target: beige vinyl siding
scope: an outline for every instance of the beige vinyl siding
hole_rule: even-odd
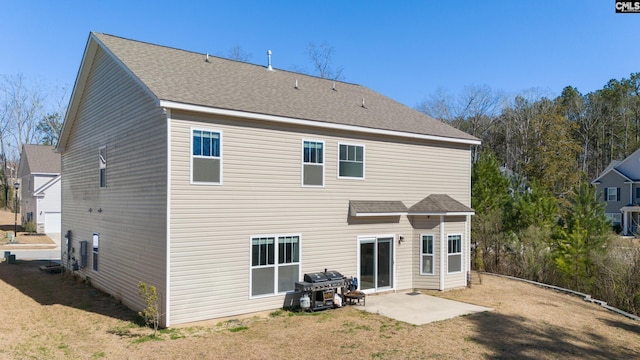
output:
[[[70,131],[68,144],[62,154],[62,231],[72,230],[73,257],[79,258],[80,240],[88,240],[88,266],[78,272],[89,279],[93,285],[104,290],[134,309],[141,309],[144,305],[136,292],[139,280],[156,286],[163,305],[166,283],[166,157],[166,121],[153,100],[99,48],[81,100],[74,127]],[[107,188],[99,188],[98,152],[101,146],[107,147]],[[93,232],[100,233],[99,271],[92,271],[92,236]],[[67,262],[67,256],[63,252],[62,261],[69,268],[72,262]]]
[[[427,289],[439,289],[440,279],[440,251],[441,247],[440,240],[440,216],[412,216],[413,229],[413,249],[414,253],[413,260],[413,271],[414,276],[412,288]],[[420,275],[421,241],[423,235],[433,235],[433,274],[429,275]]]
[[[457,288],[466,286],[466,279],[467,275],[469,254],[468,250],[468,241],[465,224],[466,217],[462,216],[452,216],[450,217],[445,217],[444,234],[445,246],[447,246],[448,239],[448,235],[461,235],[461,241],[462,257],[461,261],[462,265],[462,271],[459,273],[448,274],[447,270],[448,268],[448,263],[447,248],[445,248],[445,257],[444,275],[445,283],[444,288],[447,289]]]
[[[349,200],[401,200],[409,207],[432,193],[445,193],[469,206],[469,149],[466,145],[452,146],[429,142],[417,143],[399,139],[392,139],[324,131],[243,120],[208,117],[173,110],[171,125],[171,247],[170,252],[171,324],[276,308],[284,305],[285,297],[281,295],[250,299],[250,236],[262,234],[301,234],[301,273],[321,271],[326,268],[339,271],[348,276],[357,276],[358,236],[369,235],[394,234],[395,268],[395,289],[408,289],[414,286],[414,230],[406,216],[400,217],[362,220],[347,217]],[[216,129],[222,131],[222,154],[224,186],[195,185],[189,184],[191,127]],[[301,142],[304,138],[324,141],[325,184],[323,188],[303,187],[301,183],[302,163]],[[366,181],[355,181],[337,178],[337,161],[340,142],[364,144],[366,149]],[[398,245],[397,235],[403,235],[406,241]]]

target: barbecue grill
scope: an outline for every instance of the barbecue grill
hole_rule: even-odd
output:
[[[310,310],[315,311],[330,308],[334,306],[334,297],[340,288],[341,290],[339,294],[342,296],[346,292],[346,288],[351,284],[351,279],[348,279],[340,273],[336,271],[329,271],[325,270],[324,272],[317,272],[304,274],[304,281],[295,283],[295,287],[296,291],[301,293],[301,298],[306,295],[310,300]]]

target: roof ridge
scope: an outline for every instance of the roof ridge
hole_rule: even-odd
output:
[[[158,47],[181,52],[190,53],[196,55],[209,56],[224,61],[228,61],[243,64],[254,66],[267,70],[267,66],[251,62],[228,58],[206,52],[204,53],[197,51],[183,49],[171,46],[153,43],[150,42],[132,39],[116,35],[98,32],[90,32],[93,34],[107,36],[118,39],[156,47]],[[333,82],[351,85],[355,86],[366,87],[360,84],[335,79],[323,78],[319,76],[275,67],[272,67],[274,71],[280,71],[312,78],[329,82]]]

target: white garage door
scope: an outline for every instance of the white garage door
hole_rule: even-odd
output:
[[[45,213],[45,233],[61,233],[61,213]]]

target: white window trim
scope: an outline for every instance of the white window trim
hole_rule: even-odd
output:
[[[95,232],[94,232],[92,236],[92,240],[91,244],[92,246],[92,252],[91,250],[92,256],[91,260],[92,262],[92,271],[97,272],[99,272],[100,261],[99,258],[100,258],[99,253],[99,242],[100,234]],[[88,243],[87,246],[89,245]]]
[[[447,274],[459,274],[463,272],[464,265],[462,261],[463,261],[464,245],[464,238],[462,234],[460,233],[452,233],[446,235],[446,242],[447,246],[446,250],[447,258]],[[452,236],[460,236],[460,252],[458,253],[449,253],[448,251],[449,237]],[[450,256],[458,256],[456,255],[460,255],[461,262],[460,271],[450,272],[449,271],[449,260]]]
[[[420,240],[419,238],[420,244],[420,275],[435,275],[435,252],[436,238],[434,234],[430,234],[426,233],[428,234],[420,234]],[[431,236],[432,246],[432,252],[430,255],[423,252],[423,237],[426,236]],[[423,260],[425,256],[431,256],[432,260],[432,271],[431,273],[427,273],[423,272]]]
[[[279,268],[278,259],[279,254],[278,247],[278,240],[282,237],[298,237],[298,243],[299,253],[298,255],[299,261],[296,263],[281,264],[284,265],[298,264],[298,279],[301,279],[302,263],[302,237],[301,233],[284,233],[282,234],[273,234],[251,235],[249,238],[249,280],[248,287],[249,299],[255,299],[273,297],[295,292],[295,290],[281,292],[277,292],[278,284],[278,266]],[[255,238],[274,238],[274,265],[266,265],[252,266],[252,240]],[[253,272],[251,271],[255,268],[270,268],[274,267],[274,288],[276,292],[270,294],[252,295]]]
[[[102,189],[107,188],[107,160],[108,156],[107,151],[107,147],[106,145],[104,146],[100,146],[99,149],[99,189]],[[103,169],[105,170],[104,181],[105,186],[102,186],[101,175],[102,177],[101,173]],[[105,158],[102,158],[101,154],[104,149],[105,154],[106,154]]]
[[[617,194],[618,194],[618,188],[616,187],[607,187],[607,197],[606,201],[609,202],[614,202],[619,201]],[[612,191],[610,190],[613,190],[614,198],[614,200],[610,200]]]
[[[189,139],[190,137],[189,145],[190,175],[190,185],[223,185],[223,173],[224,175],[223,166],[223,131],[219,129],[198,127],[191,127],[189,133]],[[219,133],[220,138],[219,140],[220,154],[218,157],[204,156],[193,156],[193,131],[205,131]],[[215,158],[219,159],[220,165],[220,182],[198,182],[193,180],[193,161],[194,157],[199,158]]]
[[[301,156],[301,186],[309,188],[324,188],[326,183],[325,169],[326,159],[326,146],[325,141],[321,140],[307,139],[302,139],[301,144],[300,152]],[[304,167],[306,163],[304,161],[304,142],[314,142],[322,144],[322,154],[323,160],[321,165],[322,167],[322,185],[304,185]],[[316,166],[320,166],[320,164],[315,164]],[[314,165],[311,162],[310,165]]]
[[[336,175],[338,179],[355,180],[365,180],[366,168],[366,148],[364,144],[352,143],[343,142],[339,142],[337,150],[337,160]],[[363,151],[363,158],[362,162],[363,168],[363,173],[362,177],[340,176],[340,146],[342,145],[353,146],[357,146],[362,147]]]

